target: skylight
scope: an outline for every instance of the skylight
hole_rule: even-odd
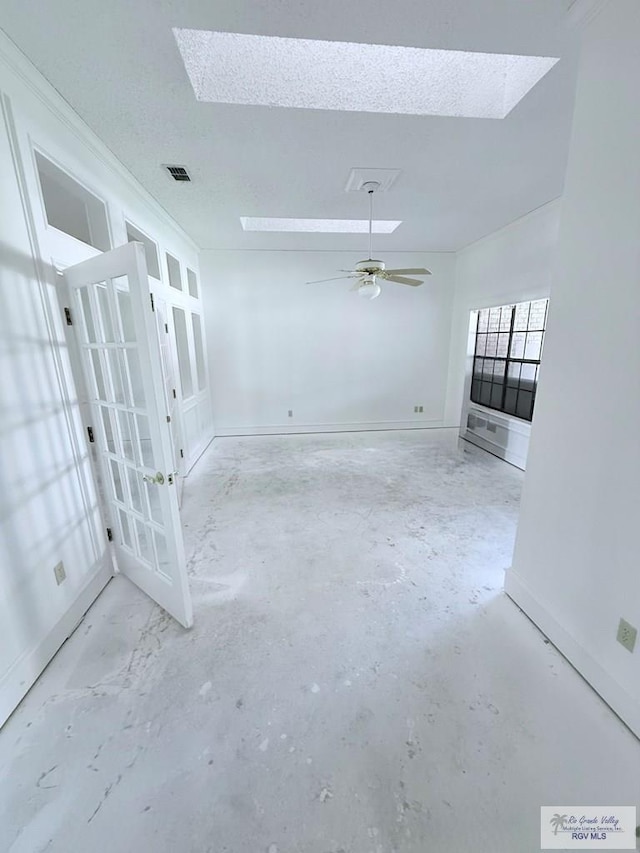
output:
[[[369,220],[316,219],[306,218],[300,219],[282,218],[239,217],[244,231],[300,232],[337,233],[368,233]],[[380,220],[374,220],[372,224],[372,232],[379,234],[390,234],[400,225],[402,221]]]
[[[314,109],[502,119],[556,63],[558,58],[445,50],[277,37],[174,28],[174,35],[197,100],[209,102]]]

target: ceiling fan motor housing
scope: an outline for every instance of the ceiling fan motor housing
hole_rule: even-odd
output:
[[[361,260],[356,264],[355,269],[357,272],[361,272],[369,274],[377,273],[385,270],[385,263],[379,260],[373,259]]]

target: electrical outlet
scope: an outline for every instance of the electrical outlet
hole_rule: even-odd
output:
[[[293,417],[293,411],[294,410],[290,409],[288,411],[288,417]]]
[[[60,585],[66,578],[66,574],[62,560],[54,567],[54,574],[56,581],[57,585]]]
[[[619,624],[617,635],[617,641],[630,652],[633,652],[635,647],[637,636],[637,629],[621,617]]]
[[[423,413],[424,409],[422,405],[421,404],[418,408],[419,413]]]

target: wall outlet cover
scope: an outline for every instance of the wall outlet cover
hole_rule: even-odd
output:
[[[637,629],[621,617],[619,624],[616,640],[630,652],[634,651],[637,638]]]
[[[66,578],[66,573],[62,560],[54,568],[54,574],[56,581],[57,585],[60,585]]]

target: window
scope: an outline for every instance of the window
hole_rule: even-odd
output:
[[[191,316],[196,360],[196,368],[198,387],[200,391],[205,390],[206,386],[206,379],[203,342],[200,318],[198,314],[193,313]]]
[[[198,299],[198,287],[197,278],[195,272],[188,268],[187,269],[188,289],[191,296]]]
[[[128,221],[125,222],[128,242],[141,242],[144,247],[148,274],[156,279],[161,280],[158,252],[156,243]]]
[[[547,299],[479,310],[472,373],[471,400],[476,403],[528,421],[532,421],[547,314],[548,304]]]
[[[68,174],[58,167],[39,152],[35,151],[35,159],[45,211],[46,219],[49,225],[101,251],[107,251],[111,248],[105,203],[87,190]]]
[[[180,265],[178,260],[167,252],[165,253],[166,257],[169,281],[170,286],[178,290],[182,290],[182,281]]]
[[[182,394],[183,399],[187,399],[193,396],[194,393],[189,350],[185,312],[181,309],[177,307],[172,308],[177,352]]]

